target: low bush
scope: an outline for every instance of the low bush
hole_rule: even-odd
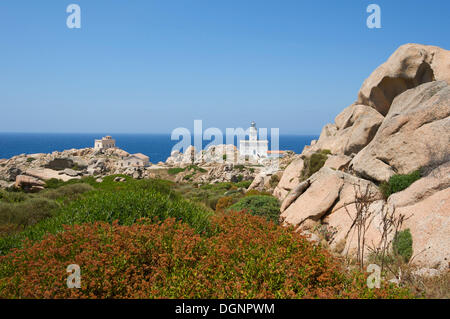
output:
[[[395,255],[400,256],[402,257],[405,262],[408,262],[411,258],[413,254],[413,241],[412,236],[409,229],[405,229],[405,230],[397,232],[395,236],[394,237],[392,244],[393,250]]]
[[[235,184],[236,187],[240,188],[244,188],[246,189],[251,185],[252,181],[248,181],[248,180],[246,181],[240,181],[236,183]]]
[[[57,202],[45,198],[37,197],[32,197],[22,202],[16,203],[0,203],[0,225],[14,225],[23,227],[27,227],[35,224],[46,218],[53,216],[53,211],[59,207]]]
[[[309,157],[305,158],[304,163],[304,168],[302,174],[303,179],[306,179],[310,177],[321,169],[324,165],[327,159],[329,154],[331,154],[332,153],[328,150],[322,150],[313,154]]]
[[[388,182],[382,182],[379,187],[379,188],[383,195],[387,199],[391,195],[395,193],[406,189],[413,183],[421,178],[420,170],[417,170],[409,174],[403,174],[405,175],[400,174],[394,175],[390,178]]]
[[[252,196],[259,195],[268,196],[272,196],[272,194],[268,192],[256,190],[257,189],[252,189],[248,191],[245,194],[245,196]]]
[[[410,296],[407,291],[384,283],[380,289],[367,289],[365,274],[358,273],[346,274],[340,263],[321,247],[309,243],[305,238],[289,229],[280,227],[259,217],[234,212],[215,216],[212,222],[217,231],[211,236],[201,236],[192,228],[171,218],[160,224],[149,224],[145,219],[130,226],[100,222],[65,227],[65,231],[54,235],[48,235],[40,242],[27,242],[24,247],[0,258],[0,298],[237,298],[404,298]],[[66,285],[67,275],[66,269],[69,264],[78,264],[81,269],[81,289],[68,289]]]
[[[25,201],[25,200],[31,196],[23,192],[15,192],[1,191],[0,189],[0,202],[9,203],[17,203]]]
[[[95,188],[88,184],[82,183],[73,184],[65,185],[55,189],[50,189],[39,194],[42,197],[55,200],[56,199],[64,198],[66,200],[71,200],[77,198],[81,194],[91,191]]]
[[[185,168],[180,168],[176,167],[178,168],[169,168],[168,170],[168,174],[172,175],[176,175],[177,174],[185,171]]]
[[[199,232],[207,232],[209,228],[209,217],[212,212],[196,204],[185,200],[171,191],[164,188],[162,183],[158,181],[144,180],[128,183],[119,183],[121,188],[86,193],[83,197],[71,202],[57,210],[52,218],[43,219],[37,224],[26,229],[22,232],[9,237],[0,239],[0,254],[3,254],[13,248],[21,247],[23,239],[40,240],[46,233],[55,233],[62,230],[62,225],[71,225],[98,221],[111,222],[117,219],[120,224],[130,225],[140,218],[146,217],[156,221],[172,217],[186,222]],[[21,209],[23,215],[31,210]]]
[[[241,211],[246,211],[252,215],[261,216],[276,223],[278,223],[280,212],[280,206],[279,202],[275,197],[271,196],[257,195],[251,196],[246,196],[241,199],[236,203],[228,208],[228,210]]]
[[[217,202],[215,206],[215,207],[216,212],[222,212],[227,208],[231,206],[234,202],[234,201],[233,197],[229,196],[224,196],[226,197],[221,197]]]
[[[275,174],[271,176],[269,183],[272,188],[275,188],[278,184],[280,180],[280,177],[277,175]]]

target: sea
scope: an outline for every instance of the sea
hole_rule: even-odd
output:
[[[9,158],[21,154],[48,153],[55,151],[61,151],[71,149],[77,149],[89,147],[94,147],[94,139],[99,139],[109,134],[79,133],[0,133],[0,159],[5,158]],[[170,134],[110,134],[116,141],[116,146],[130,153],[142,153],[150,157],[150,162],[154,163],[163,162],[169,157],[173,147],[180,140],[172,140]],[[309,145],[311,140],[318,139],[318,136],[312,135],[279,135],[279,150],[290,150],[300,154],[305,145]],[[203,147],[209,144],[211,141],[204,140]],[[269,136],[269,151],[271,148],[271,140]],[[238,144],[235,138],[234,145]]]

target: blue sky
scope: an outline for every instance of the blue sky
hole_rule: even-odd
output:
[[[411,42],[436,45],[450,50],[450,0],[415,1],[411,0],[368,1],[350,0],[341,1],[259,0],[126,0],[42,0],[38,1],[0,0],[0,132],[97,132],[120,133],[169,133],[176,127],[192,128],[194,119],[203,119],[203,127],[247,127],[252,119],[261,127],[279,127],[281,134],[319,134],[323,125],[332,121],[341,110],[353,102],[363,81],[402,44]],[[66,25],[66,8],[71,2],[81,6],[82,29],[68,29]],[[382,11],[382,29],[368,29],[366,7],[372,3],[378,4]]]

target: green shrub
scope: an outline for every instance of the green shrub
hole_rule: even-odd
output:
[[[221,212],[225,210],[226,208],[230,207],[233,203],[234,202],[233,197],[229,196],[224,196],[226,197],[222,197],[217,201],[216,206],[215,208],[217,212]]]
[[[257,195],[268,196],[272,196],[272,194],[268,192],[256,190],[257,189],[252,189],[248,191],[245,194],[245,196],[253,196]]]
[[[206,170],[196,165],[190,165],[184,169],[187,170],[197,172],[197,171],[202,173],[206,172]]]
[[[203,207],[185,200],[171,191],[166,189],[160,181],[143,180],[127,183],[117,183],[116,188],[87,193],[80,198],[62,207],[55,212],[53,217],[42,220],[37,224],[26,229],[21,233],[0,240],[0,254],[3,254],[12,248],[21,247],[23,239],[40,240],[46,233],[56,233],[62,230],[62,225],[71,225],[85,223],[92,223],[98,221],[112,222],[116,220],[121,224],[130,225],[140,218],[149,218],[155,221],[162,220],[171,217],[182,220],[190,225],[200,233],[209,230],[209,216],[213,213]],[[106,180],[105,188],[109,187],[109,181]],[[25,208],[24,212],[29,211]]]
[[[172,175],[176,175],[177,174],[185,171],[185,168],[181,168],[178,167],[174,168],[169,168],[168,170],[168,174]]]
[[[403,175],[395,175],[390,178],[389,183],[390,184],[392,193],[400,192],[401,191],[407,188],[413,183],[421,178],[420,170],[417,170],[409,174]]]
[[[239,211],[246,211],[253,215],[265,217],[267,220],[271,220],[278,224],[280,212],[280,206],[279,202],[276,198],[271,196],[257,195],[243,197],[236,203],[228,208],[228,210]]]
[[[332,153],[328,150],[322,150],[313,154],[309,157],[305,158],[304,163],[304,167],[302,175],[303,175],[303,179],[307,179],[320,170],[324,165],[327,159],[329,154],[331,154]]]
[[[32,157],[28,157],[26,161],[29,163],[33,162],[33,161],[36,159]]]
[[[28,195],[22,192],[16,192],[0,191],[0,201],[7,203],[17,203],[25,201],[26,199],[30,197],[30,195]]]
[[[405,262],[408,262],[412,256],[413,252],[413,241],[412,236],[409,229],[405,229],[405,230],[397,232],[393,240],[393,250],[395,255],[400,256],[404,259]]]
[[[32,197],[22,202],[16,203],[0,203],[0,225],[12,224],[27,227],[35,224],[46,218],[53,216],[53,213],[59,206],[57,202],[45,198],[37,197]]]
[[[90,176],[88,177],[84,177],[80,179],[78,178],[71,179],[65,182],[59,179],[53,178],[49,180],[46,181],[46,183],[45,187],[49,189],[54,189],[67,185],[78,184],[83,183],[93,185],[97,184],[94,177]]]
[[[378,186],[383,195],[387,199],[391,195],[395,193],[406,189],[413,183],[421,178],[420,170],[417,170],[409,174],[400,175],[402,174],[393,175],[388,182],[383,182]]]
[[[67,200],[68,199],[76,198],[81,194],[90,191],[95,190],[93,189],[95,188],[88,184],[82,183],[78,183],[74,184],[71,184],[65,185],[55,189],[50,189],[46,191],[44,191],[40,194],[39,195],[45,198],[56,200],[55,199],[63,198]]]
[[[275,174],[271,176],[269,183],[272,188],[276,187],[278,184],[280,180],[280,177],[277,175]]]
[[[235,186],[239,188],[244,188],[246,189],[251,185],[252,181],[242,181],[235,183]]]

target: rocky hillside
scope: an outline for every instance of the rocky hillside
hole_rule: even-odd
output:
[[[131,176],[135,178],[143,178],[152,176],[150,168],[126,167],[121,167],[121,159],[129,155],[126,151],[116,148],[104,150],[95,150],[92,148],[85,148],[83,149],[73,149],[60,152],[56,151],[52,153],[48,154],[41,153],[37,154],[23,154],[15,156],[9,159],[0,160],[0,188],[14,187],[26,188],[32,190],[40,190],[43,186],[43,181],[53,179],[57,179],[65,181],[76,178],[80,178],[84,176],[95,176],[100,179],[105,176],[115,174],[123,174]]]
[[[358,219],[363,215],[367,216],[364,250],[366,256],[380,248],[384,235],[392,239],[393,227],[386,233],[387,220],[396,221],[401,230],[409,229],[413,242],[413,262],[432,271],[448,269],[450,260],[450,68],[450,51],[436,47],[414,44],[408,44],[402,46],[365,80],[358,94],[356,102],[346,108],[335,118],[335,122],[324,127],[318,141],[309,146],[286,168],[273,194],[282,201],[281,218],[286,225],[294,225],[298,231],[320,233],[332,249],[344,255],[359,253],[357,231]],[[410,176],[418,175],[415,182],[395,190],[395,182],[407,180]],[[315,165],[323,168],[309,176],[305,173]],[[365,199],[369,205],[361,207],[361,198]],[[326,156],[321,163],[320,156]],[[386,191],[390,186],[394,191]]]

